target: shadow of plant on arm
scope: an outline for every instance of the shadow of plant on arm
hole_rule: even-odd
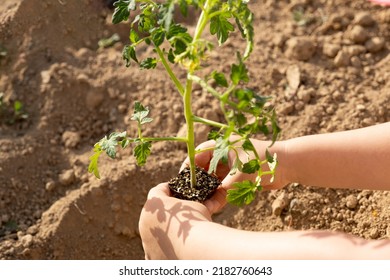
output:
[[[142,224],[148,227],[141,231],[141,235],[144,247],[148,259],[150,257],[154,258],[154,256],[148,256],[148,248],[152,248],[154,245],[153,251],[156,251],[157,246],[159,253],[158,258],[176,259],[178,258],[175,244],[184,245],[189,235],[194,222],[208,220],[206,212],[204,213],[199,209],[204,206],[197,202],[187,201],[183,201],[173,198],[165,200],[154,197],[147,200],[145,204],[142,216]]]

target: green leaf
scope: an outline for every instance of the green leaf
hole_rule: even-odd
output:
[[[241,81],[247,83],[249,80],[248,71],[240,55],[238,54],[239,65],[233,64],[232,67],[231,72],[231,76],[230,76],[233,83],[233,84],[238,85],[239,82]]]
[[[187,32],[187,28],[184,27],[179,24],[171,24],[167,32],[167,38],[168,40],[182,33],[186,33]]]
[[[251,152],[255,151],[255,148],[250,140],[251,139],[246,139],[242,145],[242,148],[246,151],[253,151]]]
[[[100,176],[98,168],[98,161],[99,157],[103,151],[102,150],[99,144],[97,142],[94,147],[94,154],[89,158],[90,162],[89,166],[88,167],[88,171],[89,173],[93,173],[99,180],[100,178]]]
[[[237,206],[241,206],[250,204],[255,198],[255,194],[258,189],[258,188],[254,182],[247,180],[242,182],[238,182],[233,184],[235,188],[227,191],[227,201],[232,204]]]
[[[190,45],[192,41],[192,37],[191,36],[187,31],[187,29],[178,24],[172,24],[166,35],[173,49],[173,54],[178,55],[186,51],[188,45]]]
[[[173,52],[172,48],[170,48],[168,53],[168,57],[167,55],[169,62],[171,62],[173,65],[175,62],[175,56]]]
[[[258,160],[257,159],[253,159],[243,165],[242,170],[242,172],[249,174],[253,173],[259,170],[260,169],[260,165]]]
[[[126,65],[126,67],[129,67],[131,64],[131,60],[133,60],[138,63],[139,63],[137,58],[136,56],[135,47],[132,45],[126,45],[123,50],[122,53],[122,57],[124,61],[125,59]]]
[[[232,14],[241,33],[242,37],[246,39],[247,45],[243,57],[244,60],[248,58],[253,49],[254,41],[253,14],[248,7],[248,1],[244,1],[240,0],[238,1],[228,1]]]
[[[113,24],[117,24],[128,19],[130,15],[130,11],[133,10],[133,12],[136,8],[136,0],[118,0],[113,4],[115,8],[112,18],[112,22]]]
[[[139,64],[141,69],[154,69],[157,65],[157,59],[155,58],[147,58],[145,59]]]
[[[180,10],[183,16],[187,17],[188,13],[188,4],[186,0],[180,0],[179,3]]]
[[[156,16],[153,11],[154,7],[154,4],[145,4],[142,9],[142,13],[137,16],[135,20],[136,21],[138,21],[138,30],[142,32],[151,33],[152,29],[156,27],[157,21]]]
[[[213,154],[213,156],[210,162],[209,170],[208,171],[210,174],[216,171],[218,163],[221,161],[224,163],[228,163],[228,155],[230,146],[230,142],[226,139],[222,138],[218,138],[216,141],[215,148]]]
[[[234,27],[228,20],[231,16],[231,12],[225,12],[213,17],[210,21],[210,32],[212,35],[217,34],[218,41],[220,45],[224,43],[228,38],[230,32],[234,31]]]
[[[151,143],[149,142],[138,142],[137,146],[134,149],[134,156],[135,156],[137,161],[137,165],[142,166],[146,163],[147,157],[150,155],[151,151]]]
[[[131,29],[130,32],[129,38],[132,43],[137,43],[140,39],[140,38],[137,32],[133,29]]]
[[[240,157],[236,157],[236,159],[235,159],[232,167],[229,174],[232,175],[233,175],[238,171],[242,171],[243,164],[239,158]]]
[[[237,99],[238,102],[237,107],[239,109],[244,109],[248,107],[249,107],[249,109],[254,106],[254,105],[252,101],[254,99],[255,93],[250,89],[236,89],[233,94]]]
[[[213,78],[217,84],[218,85],[224,87],[228,87],[228,83],[226,78],[224,74],[220,72],[214,71],[211,74],[211,78]]]
[[[159,29],[154,30],[151,36],[152,36],[152,40],[155,46],[158,47],[164,42],[165,38],[165,31],[161,28],[157,28]]]
[[[150,111],[148,107],[144,107],[140,102],[136,101],[134,107],[134,112],[131,118],[131,120],[137,121],[140,124],[144,124],[153,121],[153,119],[149,117],[146,116],[148,116]]]
[[[276,141],[278,136],[281,131],[281,128],[278,126],[276,113],[275,110],[273,110],[271,119],[272,135],[272,143],[274,143]]]
[[[218,131],[214,130],[211,130],[208,134],[208,140],[216,140],[221,137],[221,135]]]
[[[275,152],[273,156],[269,153],[268,149],[267,148],[266,153],[267,163],[270,170],[270,171],[274,172],[275,171],[278,164],[277,158],[277,154]]]
[[[114,159],[116,156],[116,146],[118,145],[119,139],[125,138],[127,134],[125,130],[124,132],[114,132],[110,134],[108,138],[106,136],[98,142],[98,144],[101,150],[105,151],[108,156]]]
[[[170,0],[166,2],[168,3],[162,4],[161,3],[159,13],[160,19],[158,22],[158,24],[163,25],[166,31],[167,30],[168,30],[172,22],[173,18],[173,16],[175,1],[171,0]]]

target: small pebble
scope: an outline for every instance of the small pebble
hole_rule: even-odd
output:
[[[348,66],[350,62],[350,57],[348,53],[346,51],[342,50],[341,51],[340,50],[334,60],[334,62],[335,66],[340,67]]]
[[[50,191],[54,190],[55,186],[55,182],[52,180],[51,180],[47,182],[45,186],[46,191],[50,192]]]
[[[378,37],[374,37],[370,39],[365,43],[365,45],[366,49],[371,53],[376,53],[380,51],[384,48],[385,44],[385,40],[382,38]]]
[[[73,169],[69,169],[71,170],[66,170],[62,172],[59,176],[59,181],[62,185],[66,186],[71,184],[73,183],[75,179],[75,175]]]
[[[356,25],[350,30],[349,37],[352,41],[353,42],[359,44],[366,42],[369,37],[367,30],[365,30],[362,26],[358,25]]]
[[[358,201],[355,195],[349,195],[346,199],[346,206],[350,209],[352,210],[355,209],[358,203]]]
[[[371,229],[370,233],[369,237],[370,235],[370,238],[375,239],[379,237],[379,230],[375,227]]]
[[[285,208],[287,207],[288,203],[288,194],[284,192],[282,192],[274,201],[272,204],[272,213],[276,216],[280,216],[280,215]]]
[[[370,27],[374,25],[375,23],[375,21],[371,14],[368,12],[361,12],[357,13],[354,19],[354,22],[359,25],[366,27]]]
[[[315,44],[313,42],[310,38],[306,37],[296,37],[289,39],[286,43],[286,51],[285,53],[287,57],[299,60],[300,61],[306,61],[310,59],[314,55],[316,48]]]

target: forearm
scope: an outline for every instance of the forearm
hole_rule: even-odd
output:
[[[200,222],[193,226],[190,231],[188,237],[184,243],[179,257],[185,259],[386,259],[390,258],[390,241],[368,241],[354,236],[341,233],[334,233],[322,231],[310,232],[295,231],[289,232],[254,232],[244,231],[226,227],[219,224],[208,222]],[[207,231],[207,235],[203,234]]]
[[[354,188],[360,188],[382,190],[390,190],[390,123],[386,123],[379,125],[356,130],[326,134],[322,134],[302,137],[284,141],[285,149],[285,154],[282,154],[280,160],[280,167],[286,180],[290,182],[296,182],[309,185],[325,187]]]

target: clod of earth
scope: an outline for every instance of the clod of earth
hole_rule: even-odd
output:
[[[215,176],[210,174],[202,168],[196,167],[196,184],[195,188],[191,188],[190,169],[186,168],[179,173],[177,177],[171,179],[168,184],[173,196],[181,199],[202,202],[211,197],[217,188],[221,183],[219,179]]]

